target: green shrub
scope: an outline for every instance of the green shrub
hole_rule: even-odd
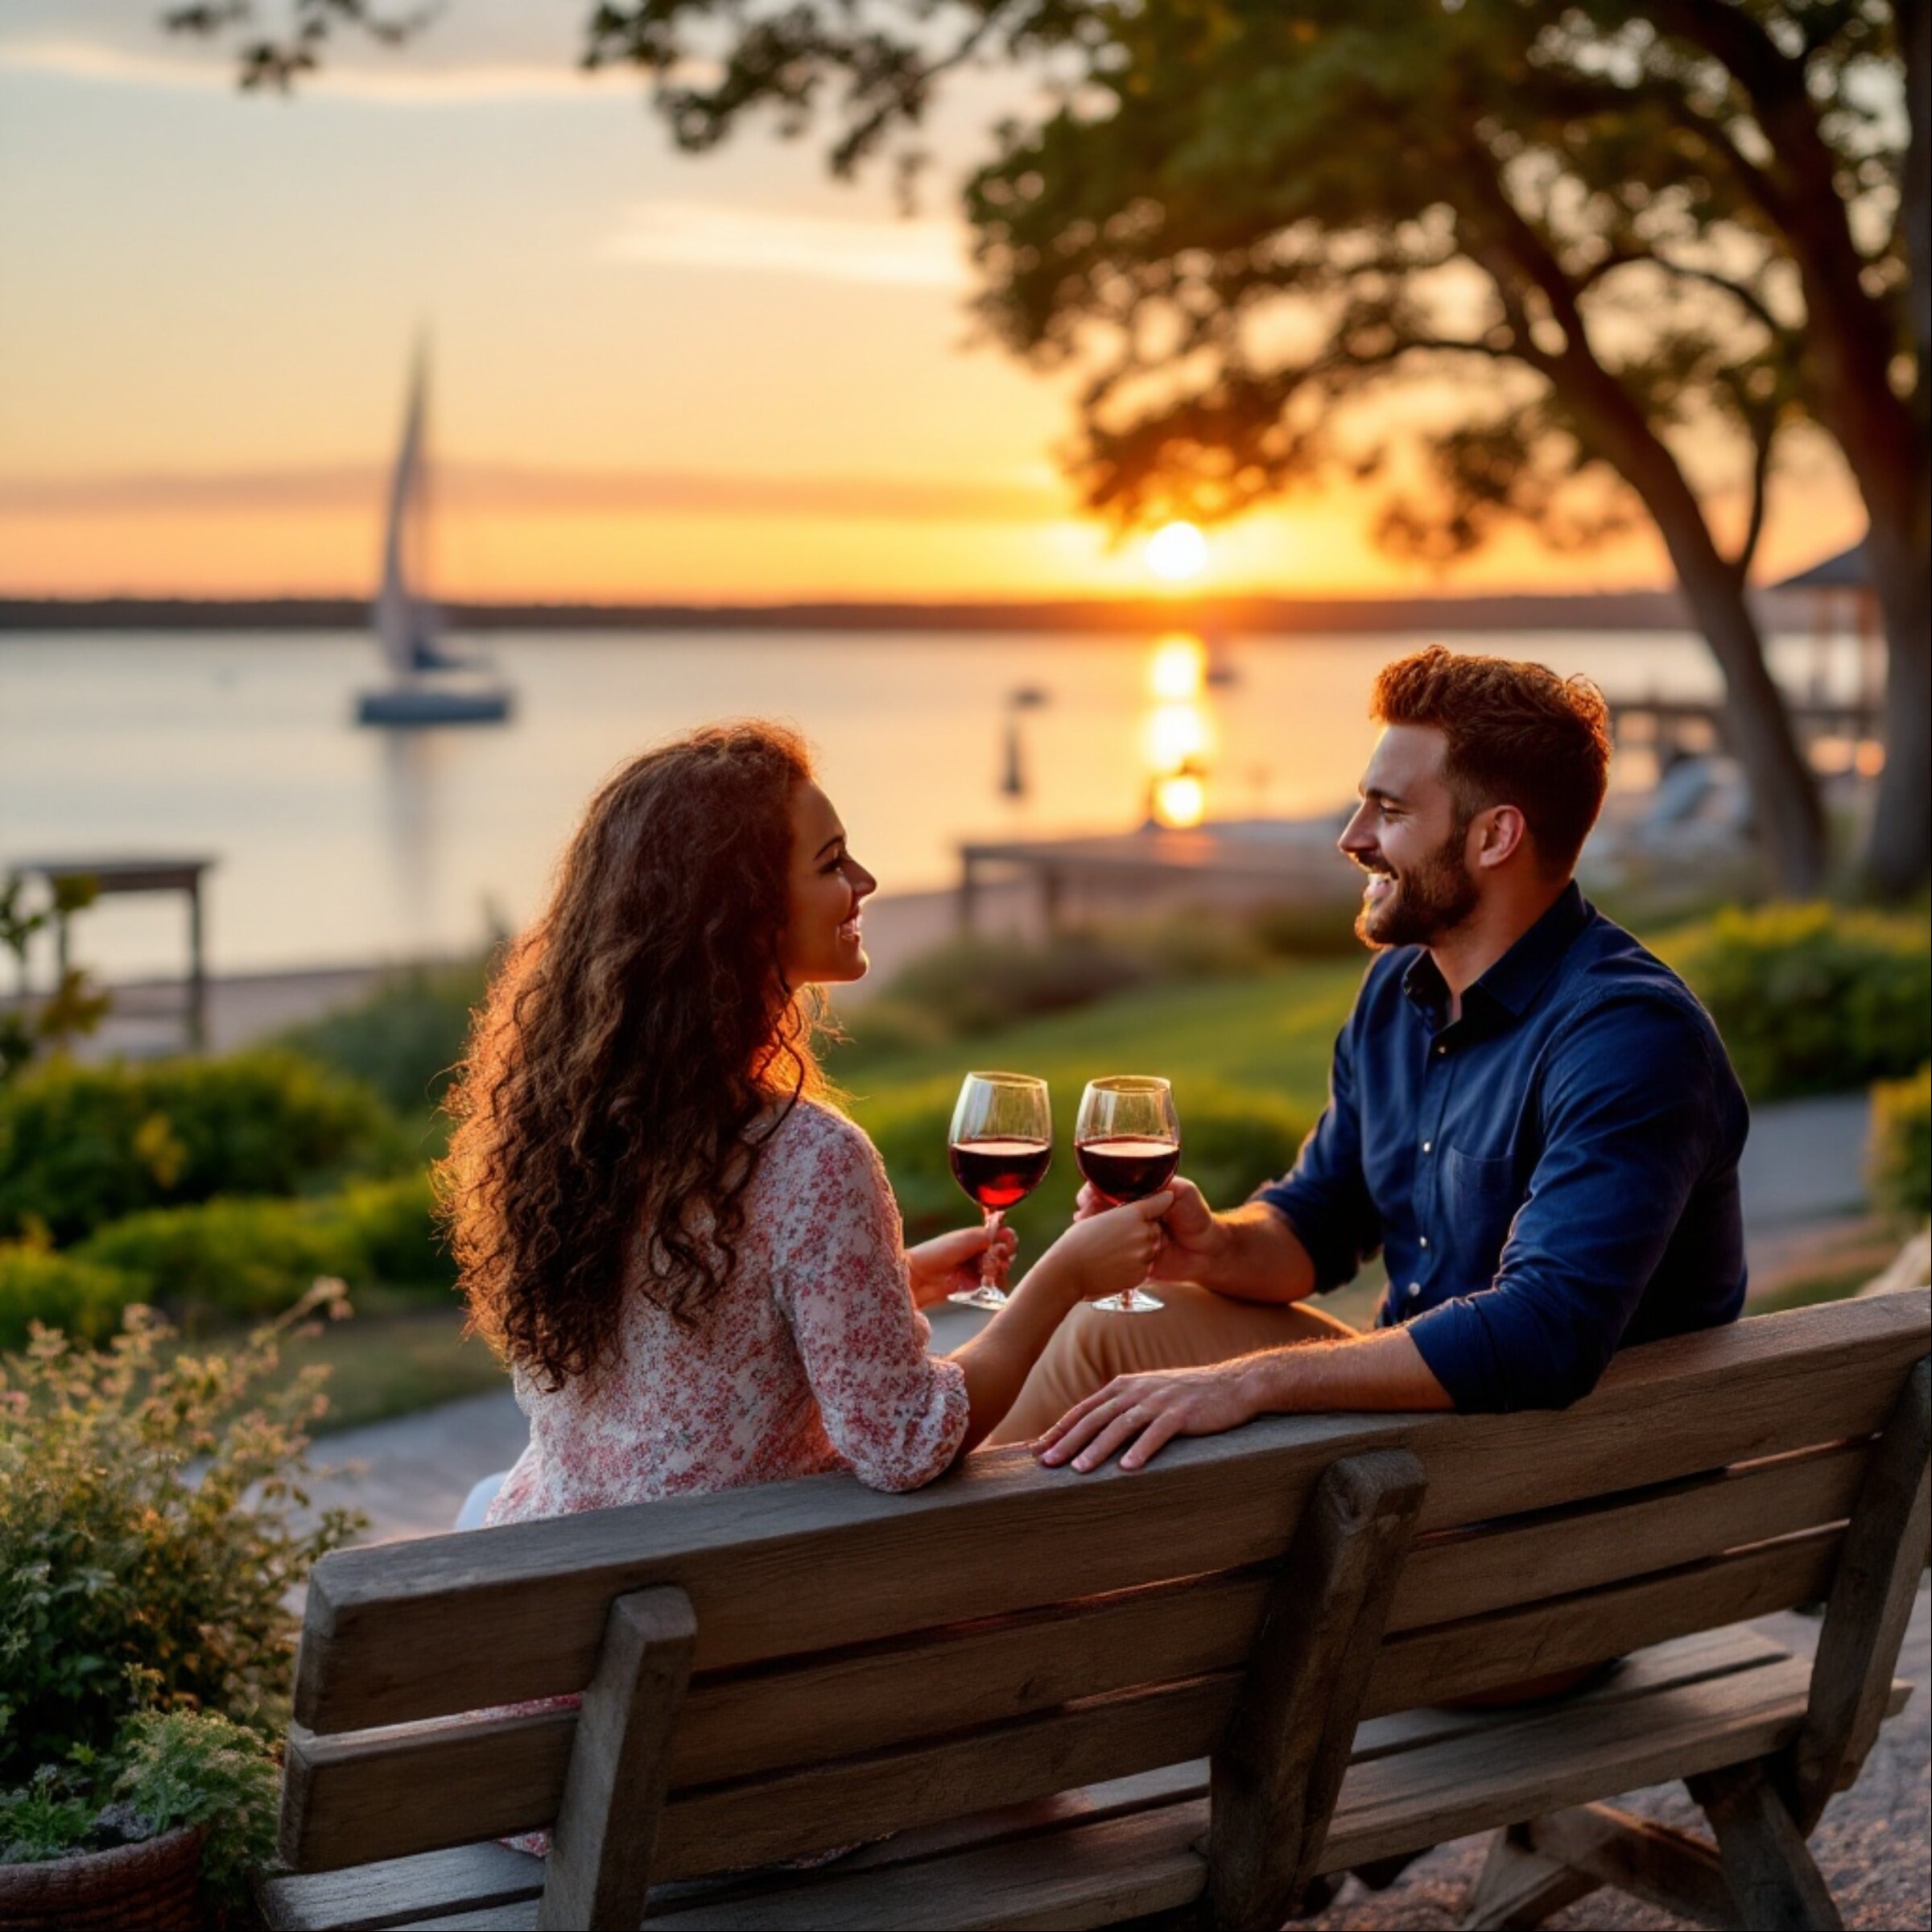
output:
[[[42,1226],[62,1245],[139,1210],[205,1200],[216,1195],[289,1195],[345,1174],[391,1172],[409,1158],[406,1137],[377,1096],[361,1085],[290,1053],[262,1050],[213,1059],[85,1066],[58,1064],[28,1071],[0,1092],[0,1238]]]
[[[31,1244],[0,1243],[0,1349],[17,1348],[26,1344],[32,1321],[38,1320],[91,1342],[101,1341],[119,1325],[121,1308],[138,1297],[132,1283],[114,1271],[69,1254],[57,1254]]]
[[[1812,904],[1724,911],[1710,921],[1670,935],[1657,948],[1688,980],[1715,1021],[1742,1084],[1753,1100],[1856,1088],[1877,1079],[1909,1075],[1932,1054],[1932,939],[1924,919]]]
[[[411,969],[393,976],[363,1001],[284,1033],[276,1042],[366,1084],[399,1113],[408,1115],[441,1100],[463,1055],[473,1012],[484,1000],[487,969],[481,960],[457,966]]]
[[[319,1277],[358,1278],[361,1257],[334,1203],[225,1197],[188,1207],[152,1210],[126,1217],[100,1230],[71,1252],[76,1260],[110,1270],[132,1286],[132,1298],[158,1307],[191,1332],[203,1332],[211,1326],[277,1315],[303,1295]]]
[[[909,1244],[972,1222],[979,1212],[958,1187],[949,1169],[947,1136],[959,1082],[948,1075],[896,1091],[881,1100],[855,1102],[854,1115],[872,1138],[883,1158],[904,1222]]]
[[[122,1285],[122,1302],[136,1298],[159,1307],[189,1331],[279,1314],[307,1292],[318,1277],[337,1277],[358,1287],[374,1283],[446,1291],[454,1282],[453,1265],[440,1245],[432,1222],[430,1183],[419,1173],[390,1181],[365,1183],[332,1197],[313,1201],[225,1197],[184,1208],[152,1210],[110,1224],[69,1253],[75,1261],[110,1272]]]
[[[393,1287],[431,1289],[441,1294],[454,1287],[455,1265],[435,1220],[433,1191],[428,1173],[420,1171],[390,1180],[361,1183],[349,1188],[328,1204],[332,1219],[341,1225],[352,1261],[342,1272],[352,1282],[371,1282]]]
[[[1114,941],[1088,931],[1058,935],[1039,945],[974,937],[958,939],[909,963],[892,981],[890,993],[895,1004],[918,1008],[934,1016],[950,1034],[964,1036],[987,1032],[1023,1018],[1077,1008],[1157,977],[1154,964]]]
[[[1872,1091],[1872,1125],[1868,1166],[1873,1196],[1884,1208],[1901,1218],[1922,1223],[1932,1212],[1932,1064],[1927,1064],[1909,1079],[1876,1084]]]
[[[1353,957],[1362,955],[1364,948],[1354,930],[1360,902],[1354,900],[1290,901],[1264,906],[1249,916],[1247,929],[1263,951],[1272,957],[1290,960]]]
[[[148,1311],[130,1310],[111,1350],[93,1350],[43,1328],[26,1351],[0,1360],[0,1788],[22,1785],[43,1764],[70,1762],[76,1746],[98,1753],[110,1748],[136,1708],[213,1710],[271,1737],[285,1721],[296,1625],[287,1601],[318,1556],[347,1541],[360,1524],[338,1509],[299,1522],[309,1428],[324,1410],[315,1371],[279,1384],[279,1335],[264,1330],[231,1356],[167,1352],[169,1330]]]

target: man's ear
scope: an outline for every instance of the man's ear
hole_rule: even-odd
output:
[[[1471,824],[1476,843],[1473,862],[1480,867],[1493,868],[1505,863],[1524,846],[1528,836],[1526,823],[1521,810],[1513,805],[1503,804],[1489,807],[1477,814]]]

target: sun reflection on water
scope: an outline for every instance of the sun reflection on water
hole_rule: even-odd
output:
[[[1149,813],[1154,823],[1179,828],[1199,824],[1206,811],[1208,776],[1217,745],[1212,710],[1205,696],[1208,653],[1203,639],[1192,634],[1177,632],[1164,635],[1154,642],[1149,657],[1146,687],[1153,702],[1145,720],[1144,745],[1150,772]]]

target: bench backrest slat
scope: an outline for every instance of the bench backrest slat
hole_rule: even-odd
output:
[[[654,1872],[660,1880],[715,1869],[719,1845],[732,1846],[732,1860],[791,1856],[844,1837],[865,1837],[1209,1753],[1246,1674],[1240,1662],[1181,1681],[963,1726],[958,1705],[902,1693],[896,1726],[877,1715],[869,1748],[844,1753],[795,1740],[778,1769],[712,1783],[687,1777],[689,1767],[722,1760],[681,1741],[702,1737],[704,1708],[695,1695],[682,1715]],[[456,1727],[420,1727],[411,1739],[301,1740],[291,1754],[289,1798],[307,1868],[320,1868],[536,1827],[555,1815],[576,1718],[563,1710]],[[1567,1668],[1818,1596],[1829,1586],[1843,1531],[1830,1528],[1546,1604],[1522,1606],[1486,1620],[1480,1634],[1459,1624],[1423,1629],[1385,1642],[1370,1678],[1364,1715],[1373,1716],[1492,1688],[1540,1670]],[[824,1695],[816,1707],[831,1713],[836,1699]]]
[[[1342,1452],[1406,1442],[1428,1472],[1427,1534],[1413,1549],[1368,1692],[1370,1712],[1398,1711],[1783,1607],[1828,1588],[1850,1504],[1910,1364],[1926,1350],[1924,1294],[1803,1311],[1629,1352],[1587,1401],[1562,1415],[1294,1419],[1195,1444],[1134,1477],[1051,1476],[1009,1455],[912,1498],[875,1498],[836,1478],[328,1558],[303,1645],[306,1704],[324,1724],[291,1740],[283,1849],[303,1869],[401,1855],[543,1824],[555,1814],[575,1717],[564,1710],[371,1732],[365,1726],[579,1688],[589,1667],[543,1666],[542,1642],[574,1656],[576,1608],[654,1580],[678,1583],[696,1606],[696,1671],[676,1726],[654,1879],[774,1858],[1208,1752],[1240,1687],[1269,1579],[1313,1482]],[[568,1542],[591,1574],[559,1567]],[[439,1657],[425,1654],[432,1609]]]
[[[1924,1337],[1897,1296],[1829,1305],[1632,1350],[1613,1362],[1593,1396],[1562,1415],[1289,1418],[1170,1448],[1146,1472],[1045,1474],[1019,1449],[980,1458],[947,1482],[902,1498],[877,1496],[837,1476],[518,1525],[496,1532],[339,1552],[323,1560],[313,1578],[296,1686],[295,1718],[320,1733],[360,1729],[574,1691],[589,1682],[609,1603],[626,1591],[669,1582],[688,1591],[698,1616],[697,1674],[882,1640],[920,1629],[1278,1559],[1315,1480],[1340,1455],[1383,1445],[1410,1447],[1430,1479],[1423,1530],[1553,1507],[1876,1430]]]

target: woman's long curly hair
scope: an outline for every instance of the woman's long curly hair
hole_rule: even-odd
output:
[[[772,1126],[753,1131],[763,1116],[823,1087],[813,1049],[814,1010],[787,985],[780,947],[788,910],[792,793],[812,773],[806,744],[785,728],[752,720],[709,727],[638,756],[603,786],[568,848],[550,906],[509,952],[474,1022],[469,1051],[448,1105],[457,1121],[439,1191],[473,1327],[545,1389],[605,1368],[617,1356],[623,1297],[638,1291],[687,1327],[732,1276],[744,1222],[743,1198]]]

